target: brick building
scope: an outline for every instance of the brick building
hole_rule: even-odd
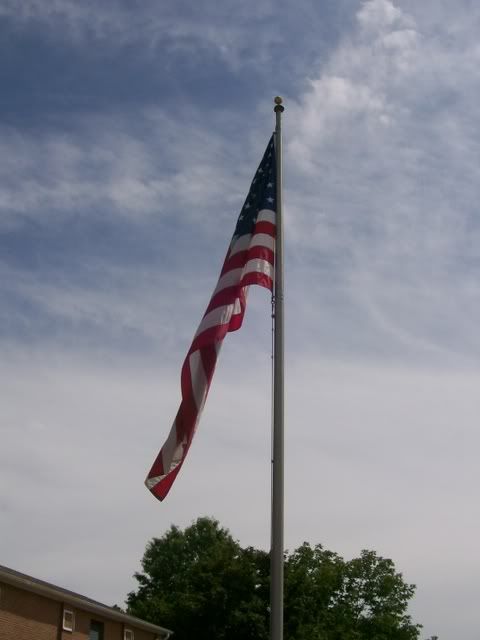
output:
[[[18,572],[0,565],[0,640],[167,640],[172,633],[167,629],[151,624],[78,594]]]

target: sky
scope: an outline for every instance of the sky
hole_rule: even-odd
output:
[[[413,620],[424,625],[421,637],[478,639],[479,430],[480,402],[480,222],[479,218],[480,116],[480,5],[470,0],[314,0],[242,2],[125,0],[0,0],[0,563],[110,604],[124,602],[148,540],[162,535],[172,523],[184,527],[203,514],[216,517],[242,544],[268,548],[270,480],[270,302],[267,291],[252,287],[244,327],[226,339],[200,426],[184,467],[167,499],[159,504],[144,487],[143,480],[172,424],[180,399],[180,367],[216,281],[241,206],[274,125],[273,97],[284,96],[284,195],[286,268],[286,545],[291,551],[306,539],[351,558],[368,548],[392,559],[407,582],[418,585],[410,610]]]

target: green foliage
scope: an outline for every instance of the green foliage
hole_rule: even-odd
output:
[[[128,613],[174,630],[176,639],[263,640],[268,638],[269,568],[268,554],[252,547],[242,548],[216,520],[200,518],[183,531],[173,525],[161,538],[155,538],[148,543],[142,562],[143,573],[137,573],[138,589],[127,596]],[[391,560],[381,558],[371,551],[363,551],[360,557],[347,561],[331,551],[305,543],[285,558],[285,640],[418,640],[419,626],[413,625],[407,613],[407,606],[414,593],[414,586],[405,583]]]
[[[129,594],[127,601],[129,613],[173,629],[178,640],[193,638],[197,640],[209,639],[266,638],[267,615],[264,592],[257,573],[257,566],[262,564],[261,552],[251,549],[242,549],[226,530],[220,527],[217,521],[206,518],[201,518],[183,532],[174,526],[160,539],[155,538],[147,546],[142,563],[144,573],[135,575],[139,585],[138,592]]]
[[[414,593],[414,586],[406,584],[400,574],[395,572],[393,561],[378,557],[374,551],[363,551],[360,557],[347,562],[333,552],[325,550],[319,545],[312,547],[305,543],[287,558],[285,568],[285,615],[286,637],[291,639],[346,640],[415,640],[419,635],[419,625],[413,625],[406,611],[408,604]]]

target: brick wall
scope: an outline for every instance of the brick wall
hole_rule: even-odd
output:
[[[74,632],[62,631],[61,640],[88,640],[91,619],[104,624],[104,640],[123,640],[123,625],[121,622],[113,621],[89,612],[83,611],[74,607],[66,606],[75,613],[75,627]],[[150,633],[147,640],[151,640],[155,637]],[[134,639],[137,640],[137,632]]]
[[[155,635],[143,630],[137,629],[134,628],[134,640],[153,640],[157,637]],[[129,628],[133,628],[131,627],[126,627]],[[123,636],[122,635],[122,640],[123,640]],[[173,636],[172,639],[170,640],[173,640]]]
[[[58,640],[57,632],[62,609],[61,604],[35,594],[4,584],[0,582],[0,640]]]
[[[0,640],[88,640],[91,619],[104,624],[104,640],[123,640],[125,623],[112,620],[66,604],[66,608],[74,612],[75,616],[75,624],[73,633],[62,629],[63,613],[63,603],[0,582]],[[134,631],[134,640],[155,640],[156,636],[154,633],[139,629],[127,623],[126,627]]]

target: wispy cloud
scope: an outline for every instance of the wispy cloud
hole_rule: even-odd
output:
[[[357,13],[357,30],[344,40],[318,75],[311,78],[311,87],[290,113],[298,124],[288,138],[287,162],[297,188],[290,193],[292,208],[292,233],[300,235],[309,227],[307,263],[317,251],[327,266],[322,283],[333,276],[351,288],[353,305],[363,307],[377,328],[387,330],[393,339],[422,351],[446,347],[478,353],[478,342],[466,308],[479,314],[477,287],[480,229],[477,219],[480,139],[471,133],[477,117],[475,103],[470,100],[472,84],[476,84],[477,71],[470,62],[478,47],[455,43],[449,66],[444,66],[445,52],[442,42],[430,33],[425,34],[415,18],[386,0],[370,0]]]
[[[247,8],[230,1],[220,6],[207,1],[197,7],[181,2],[174,6],[150,1],[136,5],[134,12],[127,3],[109,0],[100,5],[89,0],[79,3],[69,0],[54,0],[47,2],[40,0],[5,0],[0,8],[0,15],[7,17],[19,27],[39,27],[48,30],[49,37],[58,40],[67,39],[79,46],[91,40],[106,44],[114,48],[134,44],[153,54],[161,46],[170,55],[178,53],[184,55],[212,53],[229,66],[236,68],[246,65],[265,64],[273,55],[274,47],[283,41],[269,25],[275,10],[274,4],[268,0]],[[257,40],[254,32],[261,25],[263,29],[262,39]]]
[[[0,151],[6,159],[1,168],[2,188],[0,195],[0,207],[2,211],[2,225],[13,225],[12,219],[19,213],[23,217],[36,217],[39,222],[52,215],[61,216],[82,215],[94,208],[98,216],[106,212],[133,217],[151,214],[158,216],[170,216],[181,207],[188,215],[197,206],[197,213],[208,208],[212,201],[219,198],[227,179],[226,173],[218,154],[215,163],[215,134],[208,134],[199,128],[172,121],[158,113],[151,113],[136,124],[142,129],[138,134],[126,128],[127,122],[115,118],[101,119],[80,124],[78,131],[65,133],[53,132],[25,133],[10,129],[3,129]],[[210,163],[198,161],[204,148],[209,148]]]

